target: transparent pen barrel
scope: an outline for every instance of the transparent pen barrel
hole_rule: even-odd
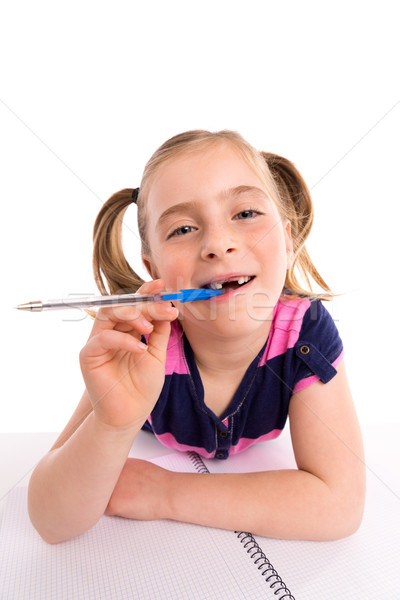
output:
[[[155,302],[163,300],[162,296],[158,295],[152,296],[148,296],[137,294],[122,294],[124,295],[102,296],[91,296],[49,300],[42,303],[42,310],[55,310],[75,308],[95,308],[128,305],[138,303],[151,301]]]

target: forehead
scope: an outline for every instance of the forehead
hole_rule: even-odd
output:
[[[223,194],[224,191],[241,186],[255,186],[267,191],[265,182],[260,174],[237,149],[226,143],[222,143],[197,150],[191,150],[169,159],[158,167],[149,187],[148,198],[148,206],[150,213],[166,209],[176,203],[205,199],[212,195]]]

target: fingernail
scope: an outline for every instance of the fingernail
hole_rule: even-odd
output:
[[[168,304],[165,308],[166,312],[172,313],[173,312],[176,310],[177,310],[176,307],[169,305]]]
[[[138,341],[137,344],[138,349],[145,350],[147,350],[148,346],[142,342],[140,341]]]

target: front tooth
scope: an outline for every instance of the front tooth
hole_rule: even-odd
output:
[[[218,282],[215,282],[210,284],[210,288],[215,290],[220,289],[222,289],[222,284]]]
[[[241,285],[248,282],[250,280],[250,276],[241,276],[237,281],[239,285]]]

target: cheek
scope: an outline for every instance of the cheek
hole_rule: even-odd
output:
[[[260,260],[265,264],[265,275],[267,279],[267,283],[268,287],[279,289],[283,287],[286,276],[288,265],[287,252],[284,238],[279,235],[278,236],[271,236],[267,243],[264,244],[259,253]]]
[[[278,265],[282,260],[286,260],[286,246],[284,237],[276,227],[265,233],[262,237],[258,238],[258,242],[255,243],[259,250],[260,254],[264,257],[265,261],[271,263],[276,262],[278,267]]]
[[[160,277],[165,280],[166,286],[170,289],[174,288],[179,289],[187,287],[186,283],[193,273],[190,268],[190,262],[183,252],[173,252],[164,250],[162,253],[160,252],[158,261],[156,261],[157,267],[157,271]]]

